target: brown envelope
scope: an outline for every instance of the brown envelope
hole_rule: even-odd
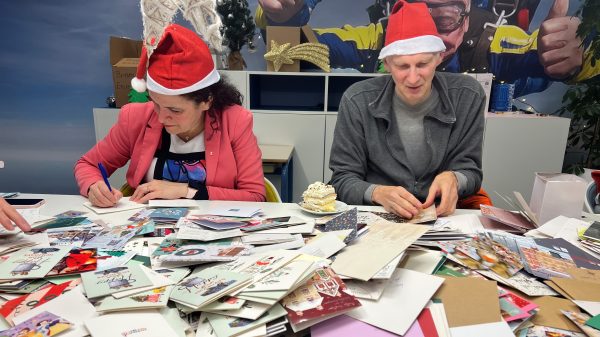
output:
[[[433,297],[439,299],[443,302],[449,327],[455,327],[497,322],[501,322],[501,316],[496,282],[478,278],[464,277],[444,277],[445,281],[437,292]]]
[[[600,302],[600,283],[593,282],[575,279],[557,278],[554,277],[550,279],[558,286],[573,299],[576,300],[598,302]]]
[[[600,283],[600,270],[593,270],[581,268],[571,268],[566,270],[566,274],[567,273],[574,279],[584,280],[587,281]]]
[[[538,313],[532,317],[531,322],[537,325],[545,326],[553,328],[562,329],[577,332],[581,332],[581,330],[563,314],[559,311],[562,310],[580,312],[579,308],[572,302],[566,299],[549,296],[543,296],[533,300],[539,307]]]
[[[572,299],[569,294],[552,281],[550,280],[546,280],[543,282],[555,291],[564,297],[570,299]]]

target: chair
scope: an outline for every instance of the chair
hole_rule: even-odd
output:
[[[598,211],[600,211],[599,207],[596,201],[596,198],[598,194],[595,181],[591,181],[588,185],[586,189],[586,192],[584,200],[585,206],[585,211],[591,213],[598,213]]]
[[[266,193],[266,201],[269,202],[278,203],[282,203],[279,193],[273,184],[266,177],[264,178]]]
[[[121,186],[120,190],[122,193],[124,197],[128,197],[132,196],[135,190],[135,189],[131,187],[128,183],[126,183]]]
[[[481,204],[492,206],[492,202],[491,199],[485,190],[482,188],[474,194],[458,200],[457,205],[457,209],[480,209]]]

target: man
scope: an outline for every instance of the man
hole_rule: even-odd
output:
[[[493,73],[496,80],[515,84],[514,97],[545,90],[554,81],[577,82],[591,78],[600,73],[600,63],[593,64],[589,47],[591,39],[582,44],[575,34],[580,21],[577,17],[568,17],[569,0],[554,0],[547,16],[538,30],[529,33],[516,26],[510,25],[491,26],[497,19],[490,11],[472,6],[471,0],[414,0],[410,1],[426,3],[437,27],[439,35],[447,46],[438,70],[450,72],[460,72]],[[378,69],[377,55],[382,47],[385,33],[390,26],[383,21],[365,26],[355,26],[345,25],[340,28],[315,29],[317,39],[328,46],[330,50],[330,62],[332,67],[354,68],[362,72],[374,72]],[[320,0],[259,0],[255,18],[258,27],[263,28],[267,25],[300,26],[308,23],[311,13]]]
[[[13,206],[9,204],[6,200],[0,197],[0,225],[9,230],[13,230],[14,228],[13,222],[20,228],[24,231],[30,230],[30,226],[27,222],[16,210]]]
[[[355,84],[346,91],[341,100],[331,153],[330,166],[333,172],[332,182],[340,199],[350,204],[380,204],[388,211],[410,219],[438,199],[437,214],[443,216],[454,212],[458,198],[473,194],[479,190],[482,179],[481,163],[484,117],[485,93],[477,81],[466,75],[434,72],[441,60],[445,46],[424,3],[406,3],[400,0],[395,5],[390,16],[385,45],[379,56],[390,75],[373,78]]]

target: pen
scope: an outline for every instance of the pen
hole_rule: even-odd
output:
[[[99,161],[98,166],[100,171],[102,175],[104,181],[108,187],[110,192],[112,192],[112,189],[108,179],[108,175],[103,165]]]

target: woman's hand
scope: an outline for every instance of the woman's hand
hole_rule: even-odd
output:
[[[118,201],[123,197],[122,193],[118,190],[112,188],[112,193],[108,187],[102,179],[91,185],[88,191],[88,198],[92,205],[99,207],[105,207],[103,208],[111,207],[115,206]]]
[[[188,186],[186,183],[180,183],[161,180],[153,180],[147,183],[139,185],[129,200],[140,203],[144,203],[153,199],[177,199],[186,197]]]
[[[0,198],[0,224],[9,231],[14,229],[13,221],[22,231],[29,231],[31,228],[25,219],[18,213],[16,209],[2,198]]]

